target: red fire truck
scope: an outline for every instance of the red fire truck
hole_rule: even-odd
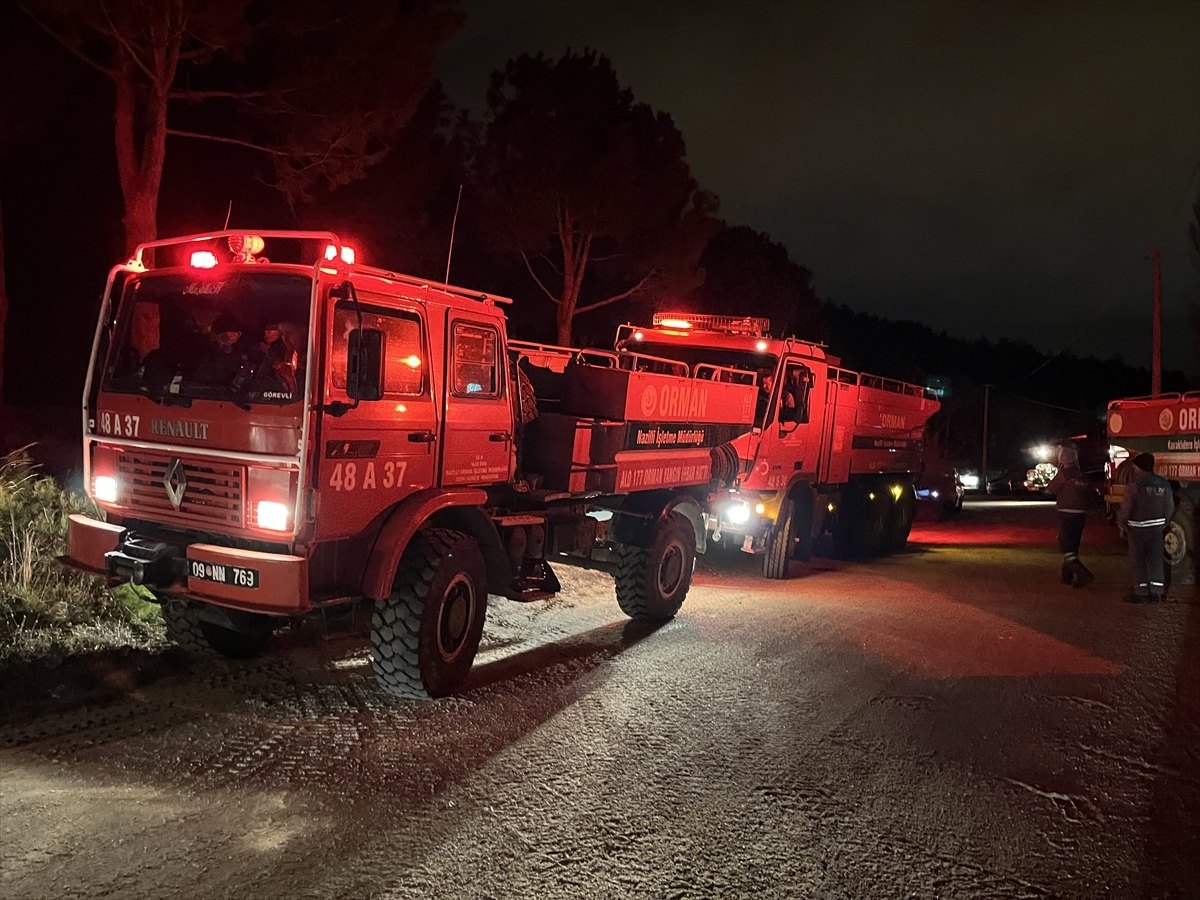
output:
[[[560,588],[548,561],[573,556],[608,562],[615,571],[617,604],[631,617],[665,621],[676,613],[689,589],[696,553],[705,551],[707,497],[733,486],[740,473],[734,443],[752,430],[758,385],[737,367],[673,365],[638,353],[592,353],[509,343],[498,297],[358,264],[353,250],[330,232],[222,232],[148,243],[110,273],[98,322],[83,400],[85,484],[105,517],[71,516],[65,563],[109,580],[144,585],[160,600],[170,634],[185,648],[246,658],[264,650],[270,631],[283,623],[372,605],[372,659],[378,682],[394,695],[419,699],[447,695],[462,684],[478,650],[488,593],[519,601],[547,597]]]
[[[1108,405],[1107,422],[1110,458],[1105,501],[1110,517],[1121,501],[1125,485],[1129,480],[1132,456],[1146,451],[1155,455],[1155,472],[1170,481],[1174,490],[1175,513],[1164,534],[1164,550],[1172,584],[1194,584],[1196,575],[1198,511],[1200,507],[1200,391],[1182,393],[1161,394],[1158,398],[1140,397],[1115,400]]]
[[[753,426],[729,442],[741,472],[728,490],[711,495],[706,518],[714,540],[734,540],[744,550],[762,555],[764,576],[784,579],[791,559],[808,559],[815,538],[828,531],[841,555],[867,556],[905,546],[917,505],[912,481],[920,471],[923,428],[940,406],[933,393],[919,386],[848,370],[821,346],[793,338],[772,339],[768,319],[666,313],[654,315],[653,327],[621,326],[616,343],[617,353],[634,351],[702,372],[718,365],[737,372],[733,379],[758,386]]]

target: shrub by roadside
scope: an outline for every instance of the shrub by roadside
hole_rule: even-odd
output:
[[[126,584],[110,591],[97,579],[61,567],[55,559],[65,551],[65,533],[69,514],[80,512],[95,515],[99,513],[87,497],[64,492],[53,479],[40,473],[24,449],[0,457],[0,662],[47,656],[60,656],[113,647],[151,647],[166,643],[158,605],[148,601],[139,588]]]

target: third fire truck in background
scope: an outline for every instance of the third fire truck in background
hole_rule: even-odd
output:
[[[1164,546],[1170,581],[1174,584],[1194,584],[1196,576],[1197,544],[1197,511],[1200,506],[1200,390],[1181,394],[1171,393],[1156,397],[1138,397],[1115,400],[1109,404],[1107,418],[1110,458],[1105,500],[1110,519],[1120,503],[1132,469],[1132,457],[1144,451],[1155,455],[1155,473],[1171,481],[1175,497],[1175,512],[1165,531]]]

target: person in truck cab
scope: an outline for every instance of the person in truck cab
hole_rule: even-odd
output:
[[[297,357],[296,351],[289,347],[283,336],[283,330],[280,324],[272,322],[266,324],[263,329],[263,337],[256,350],[257,362],[253,376],[255,382],[267,384],[262,389],[267,390],[278,387],[290,394],[296,394],[296,379]]]
[[[195,375],[196,380],[209,384],[218,385],[232,384],[241,377],[248,362],[246,350],[240,342],[246,328],[234,316],[226,312],[218,315],[208,330],[209,345],[204,358],[197,367]]]
[[[759,391],[756,404],[755,424],[760,427],[765,426],[765,418],[769,405],[775,377],[773,369],[764,369],[759,371]]]

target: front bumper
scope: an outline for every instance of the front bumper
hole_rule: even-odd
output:
[[[63,564],[105,578],[111,583],[130,582],[232,608],[278,615],[298,615],[309,611],[307,559],[299,556],[240,549],[202,543],[178,544],[135,534],[122,527],[98,521],[82,515],[71,515],[68,522],[67,555],[59,559]],[[202,571],[207,567],[223,567],[256,572],[255,586],[249,587],[193,577],[191,573]]]

